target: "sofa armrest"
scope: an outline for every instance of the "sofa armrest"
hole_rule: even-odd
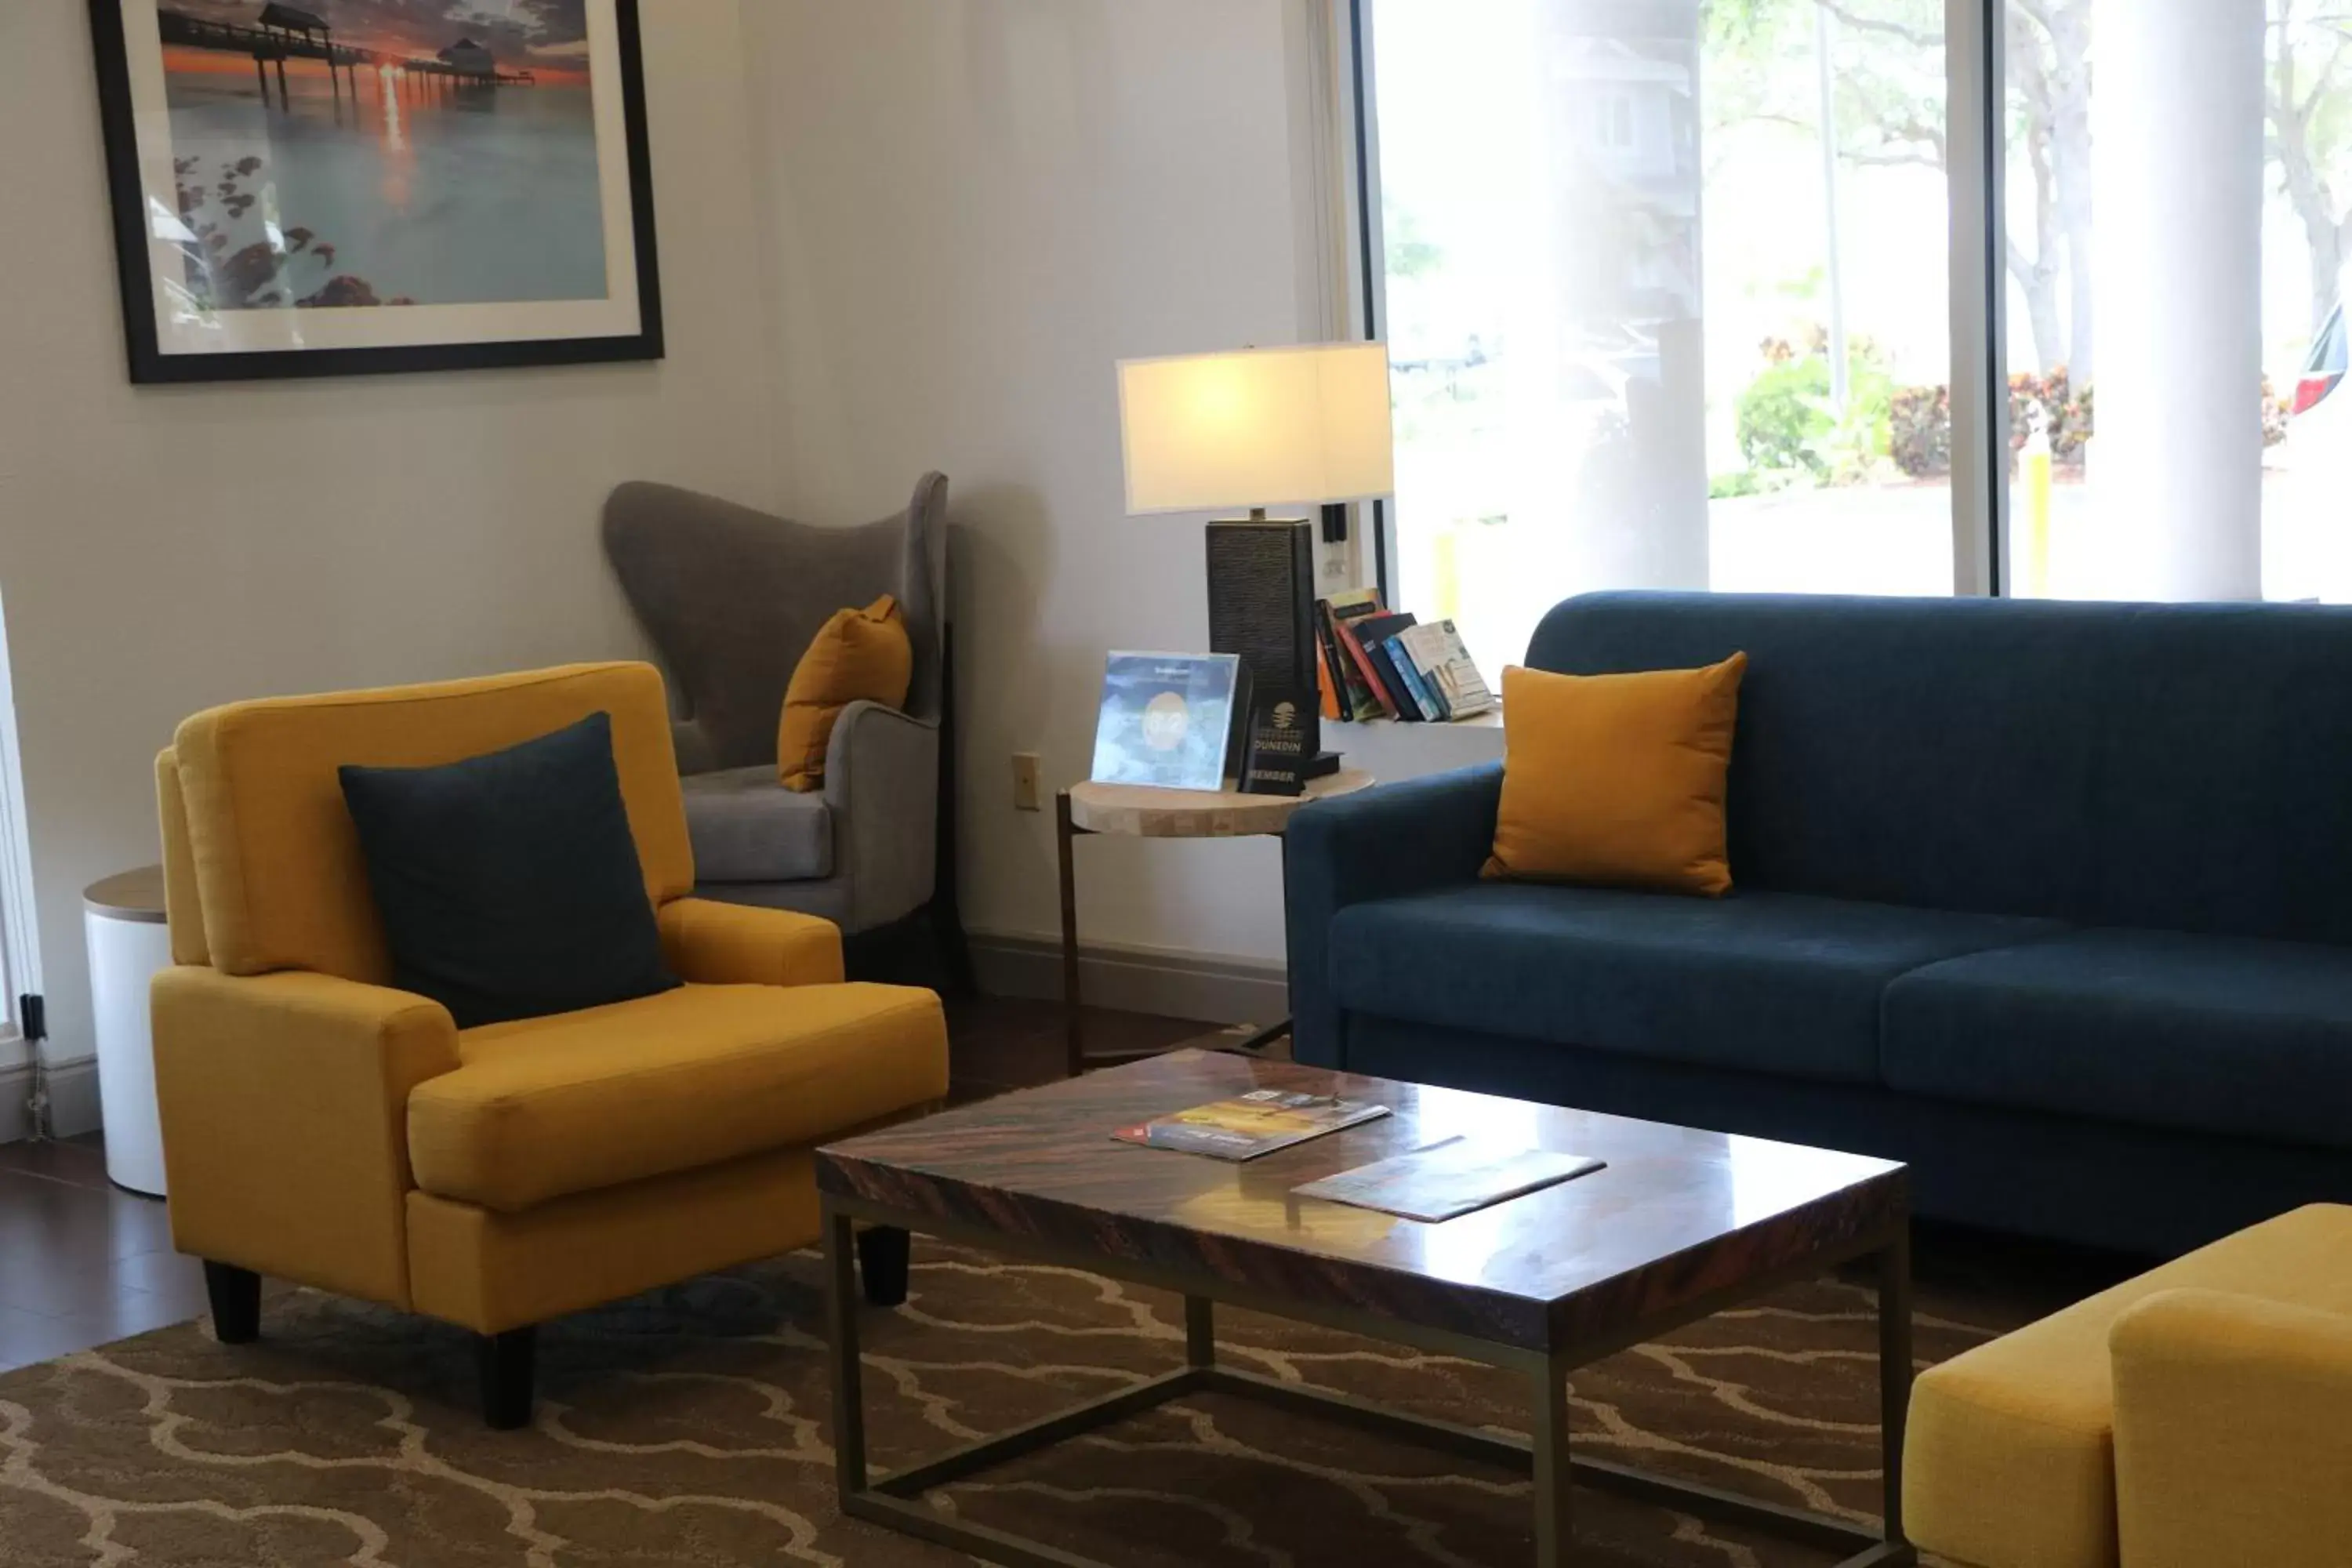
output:
[[[1292,817],[1286,835],[1285,854],[1288,971],[1297,1060],[1330,1068],[1345,1067],[1338,1006],[1331,991],[1329,939],[1333,917],[1349,905],[1475,880],[1492,850],[1502,781],[1501,763],[1490,764],[1382,786],[1305,806]]]
[[[675,900],[660,908],[658,921],[665,958],[676,973],[689,983],[710,984],[762,984],[782,986],[842,983],[845,974],[841,931],[830,921],[808,914],[688,897]]]
[[[936,883],[940,729],[936,720],[923,721],[868,700],[845,706],[828,741],[824,788],[835,836],[835,876],[845,883],[844,929],[856,933],[903,918],[929,901]]]
[[[2122,1560],[2137,1568],[2210,1568],[2221,1563],[2263,1563],[2267,1568],[2325,1568],[2343,1563],[2352,1530],[2352,1316],[2210,1290],[2184,1289],[2157,1293],[2126,1312],[2111,1329],[2118,1517]]]
[[[446,1008],[422,996],[306,971],[234,978],[206,966],[182,965],[159,972],[151,986],[153,1047],[174,1245],[184,1253],[404,1308],[410,1305],[404,1205],[412,1182],[405,1131],[408,1098],[415,1086],[459,1067],[457,1028]]]

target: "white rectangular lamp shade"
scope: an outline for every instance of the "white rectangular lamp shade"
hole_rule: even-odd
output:
[[[1331,502],[1386,496],[1395,486],[1388,349],[1378,342],[1351,342],[1122,362],[1118,366],[1128,511],[1131,515]]]

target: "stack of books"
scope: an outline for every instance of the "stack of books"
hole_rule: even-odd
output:
[[[1496,702],[1450,619],[1422,626],[1412,614],[1389,614],[1373,590],[1361,590],[1318,601],[1317,614],[1322,714],[1332,721],[1362,721],[1385,718],[1414,721],[1451,721],[1490,711]]]

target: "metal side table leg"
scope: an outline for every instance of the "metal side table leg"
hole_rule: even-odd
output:
[[[1080,989],[1074,858],[1075,829],[1070,795],[1065,790],[1056,795],[1056,830],[1067,1078],[1076,1078],[1085,1071],[1086,1060]]]

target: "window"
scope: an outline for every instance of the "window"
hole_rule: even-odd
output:
[[[2083,597],[2352,599],[2345,521],[2352,476],[2352,401],[2334,394],[2344,369],[2342,275],[2352,247],[2352,21],[2334,0],[2149,0],[2140,24],[2113,40],[2095,36],[2093,0],[2009,0],[2007,236],[2013,474],[2010,514],[2016,593]]]
[[[39,1047],[26,1038],[19,1005],[25,994],[38,994],[40,969],[18,736],[7,647],[5,605],[0,605],[0,1092],[14,1093],[7,1081],[15,1069],[29,1062],[35,1067],[34,1093],[39,1095]],[[15,1107],[0,1107],[0,1121],[7,1121]]]
[[[1626,93],[1608,92],[1596,95],[1593,101],[1593,149],[1599,156],[1612,158],[1631,153],[1634,145],[1633,120],[1634,109],[1633,96]]]
[[[1537,617],[1568,592],[1628,586],[1948,594],[1954,587],[1948,431],[1937,423],[1950,357],[1940,0],[1878,0],[1900,23],[1850,25],[1810,0],[1591,5],[1572,0],[1359,0],[1377,157],[1382,323],[1393,354],[1399,455],[1391,594],[1422,615],[1453,616],[1487,668],[1519,658]]]
[[[2352,260],[2352,21],[2338,0],[2144,0],[2125,37],[2095,40],[2090,0],[1354,0],[1370,321],[1394,356],[1400,487],[1382,542],[1384,585],[1404,608],[1454,617],[1488,666],[1518,657],[1537,616],[1567,593],[1613,587],[2352,601],[2352,391],[2346,391],[2345,269]]]

